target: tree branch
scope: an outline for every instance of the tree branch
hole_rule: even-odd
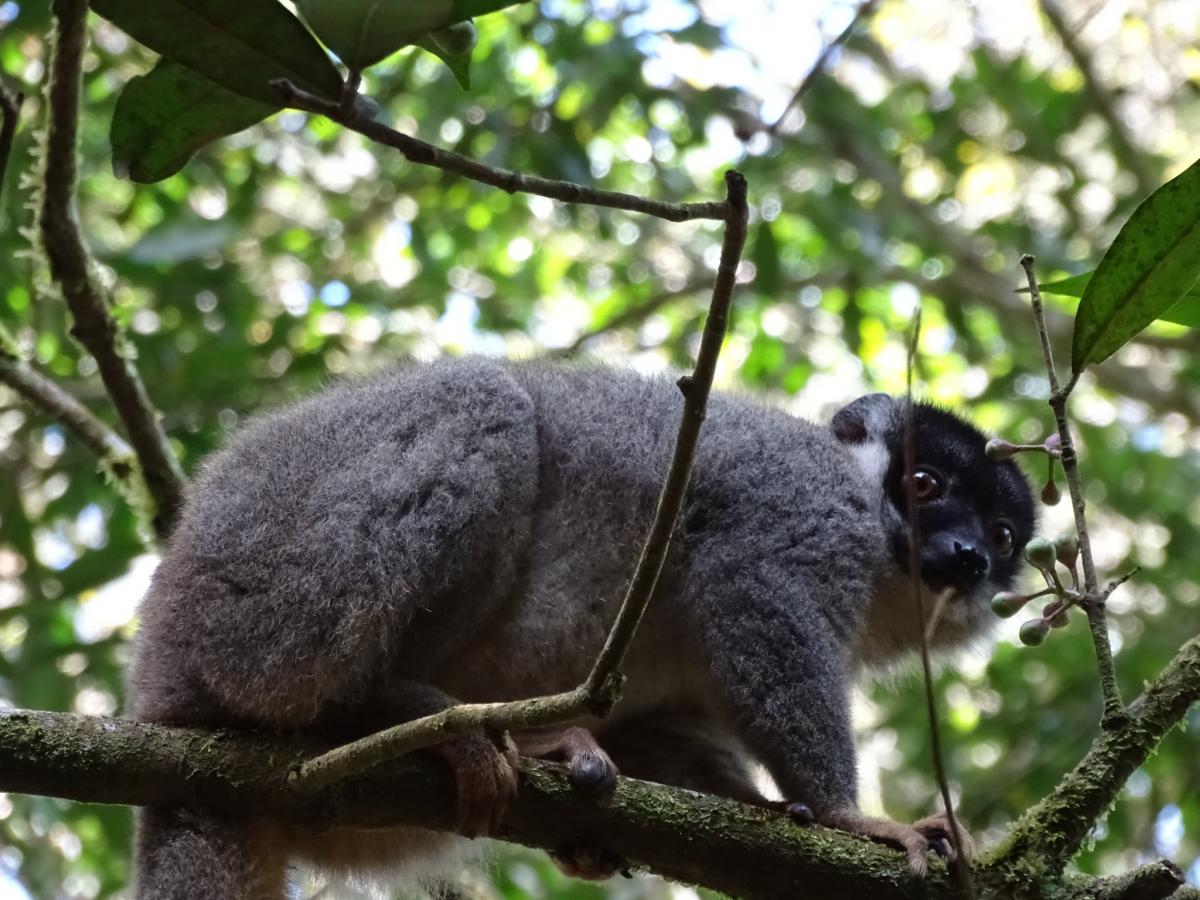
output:
[[[313,792],[355,772],[459,734],[480,730],[517,730],[563,724],[590,715],[606,716],[619,697],[623,677],[618,671],[657,583],[683,501],[718,356],[723,343],[738,267],[746,238],[748,214],[746,181],[738,171],[726,172],[727,200],[721,206],[726,224],[722,250],[708,315],[694,372],[678,381],[684,404],[671,463],[661,490],[655,516],[622,605],[586,682],[570,692],[504,703],[463,704],[385,730],[334,749],[299,766],[291,777],[293,786],[303,792]]]
[[[249,815],[306,823],[315,828],[407,825],[447,831],[454,821],[455,786],[449,769],[436,757],[419,754],[389,763],[308,796],[289,790],[288,777],[294,767],[320,750],[318,746],[267,736],[171,728],[123,720],[58,713],[8,710],[0,713],[0,790],[47,795],[84,802],[204,808],[233,815]],[[658,874],[752,900],[793,900],[801,896],[835,900],[961,900],[944,864],[935,860],[925,880],[910,878],[903,854],[854,836],[816,826],[798,827],[787,816],[715,797],[622,778],[612,796],[599,800],[582,796],[571,787],[565,766],[523,759],[520,788],[495,835],[500,839],[552,851],[574,836],[583,836]],[[1168,894],[1130,894],[1135,884],[1163,883],[1162,861],[1117,879],[1031,880],[1027,871],[992,866],[975,870],[980,900],[1011,900],[1018,885],[1029,900],[1151,900]]]
[[[3,200],[5,177],[22,105],[24,100],[24,95],[21,91],[11,92],[0,84],[0,200]]]
[[[787,103],[782,113],[765,129],[767,133],[772,135],[776,133],[792,110],[803,98],[817,79],[826,69],[835,51],[846,43],[857,30],[866,17],[873,14],[878,4],[878,0],[863,0],[857,8],[850,22],[837,37],[826,45]]]
[[[1078,39],[1074,29],[1068,24],[1056,0],[1041,0],[1040,5],[1044,14],[1083,78],[1084,87],[1093,108],[1107,124],[1116,154],[1122,165],[1136,177],[1140,194],[1149,196],[1159,185],[1160,179],[1152,170],[1146,157],[1134,142],[1127,126],[1118,113],[1113,97],[1101,80],[1088,53]]]
[[[109,312],[107,297],[92,273],[92,262],[80,235],[73,207],[77,176],[76,154],[81,64],[86,38],[86,0],[53,0],[55,21],[49,89],[48,133],[39,222],[41,236],[52,277],[58,285],[75,321],[70,333],[93,355],[109,396],[126,429],[138,459],[146,489],[155,506],[153,525],[158,537],[165,538],[181,504],[184,477],[133,362],[134,352]]]
[[[1142,764],[1171,728],[1181,721],[1191,705],[1200,699],[1200,637],[1194,637],[1182,647],[1171,662],[1139,698],[1126,708],[1127,720],[1117,729],[1100,732],[1086,755],[1049,796],[1025,812],[989,857],[988,867],[1005,867],[1032,860],[1040,867],[1057,873],[1075,855],[1100,815],[1116,801],[1119,791],[1133,771]]]
[[[400,151],[410,162],[434,167],[511,193],[518,192],[530,193],[561,201],[639,212],[674,222],[702,219],[725,219],[727,206],[721,202],[668,203],[630,194],[596,189],[571,182],[543,178],[489,166],[476,160],[438,147],[393,129],[366,116],[356,106],[346,110],[342,103],[329,101],[304,91],[285,79],[277,79],[271,83],[283,103],[293,108],[324,116],[378,143]]]
[[[97,418],[75,398],[50,379],[33,369],[26,361],[11,353],[9,348],[4,345],[3,334],[0,330],[0,380],[26,399],[30,404],[55,418],[76,436],[99,459],[101,467],[122,485],[122,493],[138,492],[140,485],[135,457],[132,450],[122,437]]]

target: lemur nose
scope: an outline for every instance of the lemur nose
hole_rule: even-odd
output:
[[[974,546],[955,540],[954,544],[953,565],[961,573],[970,577],[982,577],[989,569],[989,558]]]

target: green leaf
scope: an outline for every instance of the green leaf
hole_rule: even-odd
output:
[[[1175,304],[1158,316],[1158,320],[1200,329],[1200,282],[1196,282]],[[1095,270],[1064,278],[1057,281],[1039,285],[1040,293],[1079,298],[1083,293]],[[1028,288],[1022,288],[1020,293],[1028,293]]]
[[[1181,174],[1157,190],[1138,207],[1118,235],[1085,288],[1076,316],[1072,353],[1072,370],[1078,374],[1085,366],[1103,361],[1176,303],[1200,277],[1200,159]]]
[[[179,171],[196,151],[213,140],[243,130],[275,112],[279,107],[238,95],[179,64],[162,59],[147,75],[134,78],[127,83],[117,101],[110,132],[114,172],[141,184],[159,181]]]
[[[455,0],[452,7],[452,11],[446,20],[448,24],[472,18],[522,3],[529,0]]]
[[[757,228],[751,259],[756,268],[755,289],[760,293],[767,296],[773,296],[778,293],[780,269],[779,262],[779,247],[770,222],[763,220]]]
[[[277,98],[269,83],[272,79],[287,79],[304,90],[332,99],[339,97],[343,82],[330,58],[299,20],[275,0],[157,0],[151,4],[141,0],[93,0],[92,9],[165,58],[188,67],[238,95],[277,105]]]
[[[437,57],[449,68],[464,91],[470,90],[470,73],[471,55],[470,51],[460,54],[449,53],[430,37],[426,36],[417,42],[418,46]]]

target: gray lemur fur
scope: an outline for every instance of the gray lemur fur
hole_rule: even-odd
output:
[[[130,683],[134,717],[159,723],[307,730],[346,740],[432,711],[452,701],[503,701],[572,688],[583,679],[612,622],[646,533],[673,446],[681,399],[671,382],[610,370],[464,359],[414,366],[370,382],[344,384],[253,422],[202,467],[144,603]],[[880,394],[865,398],[838,433],[732,396],[712,396],[685,506],[657,596],[628,656],[626,694],[595,735],[625,773],[756,802],[752,763],[764,765],[786,798],[807,804],[818,822],[860,830],[848,693],[853,677],[864,665],[885,666],[913,649],[918,631],[907,581],[888,536],[886,484],[900,426],[899,404]],[[142,900],[283,898],[288,859],[367,874],[411,862],[447,839],[409,830],[309,835],[297,827],[221,817],[198,810],[145,810],[140,821],[138,875]],[[957,643],[983,632],[988,614],[983,597],[1009,582],[1012,570],[999,568],[965,596],[950,602],[935,643]]]

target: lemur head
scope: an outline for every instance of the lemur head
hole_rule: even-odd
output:
[[[1016,578],[1021,552],[1035,530],[1035,509],[1029,483],[1013,461],[993,462],[985,454],[986,437],[968,422],[936,406],[920,403],[913,406],[915,461],[911,486],[918,505],[921,578],[931,598],[940,599],[942,618],[933,636],[936,646],[959,644],[983,632],[991,622],[988,601],[996,592],[1010,588]],[[852,451],[870,484],[880,486],[880,515],[887,547],[895,567],[877,603],[896,603],[905,581],[910,581],[910,535],[908,521],[908,488],[905,470],[905,399],[872,393],[839,410],[831,422],[832,433]],[[903,634],[893,634],[894,654],[913,649],[915,631],[902,627]],[[914,624],[910,609],[905,611],[909,625]]]

